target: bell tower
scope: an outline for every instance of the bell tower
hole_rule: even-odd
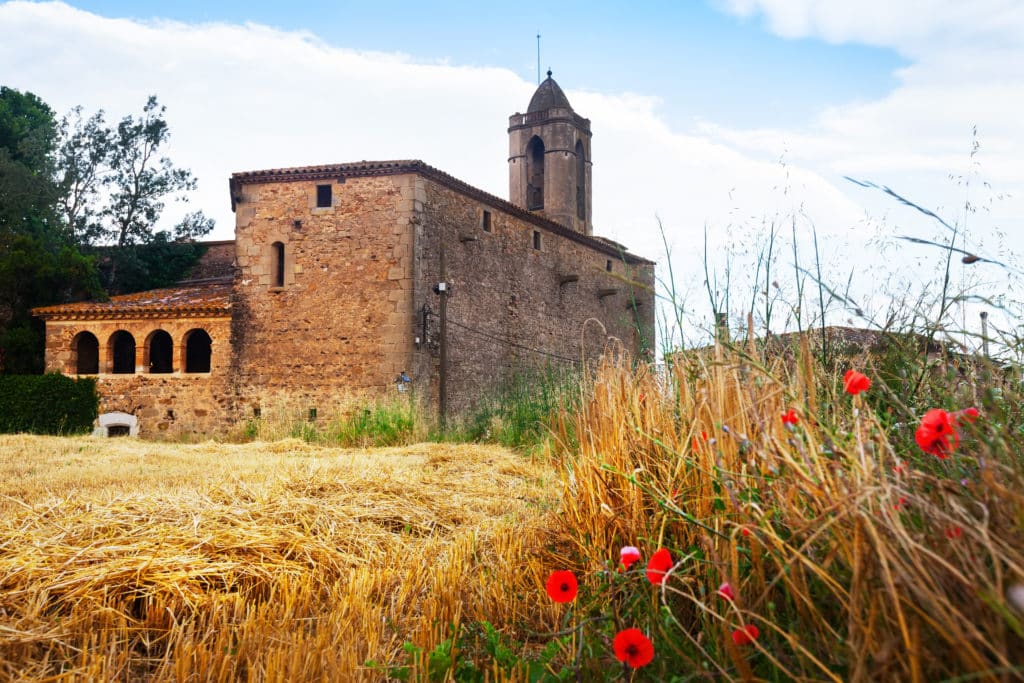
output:
[[[550,69],[533,96],[526,114],[516,113],[509,120],[510,153],[509,158],[510,202],[586,235],[592,235],[591,133],[589,120],[575,113],[562,90],[553,79]]]

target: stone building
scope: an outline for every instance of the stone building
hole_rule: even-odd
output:
[[[327,419],[352,396],[375,396],[411,385],[412,394],[436,408],[443,393],[447,410],[464,409],[518,372],[551,364],[578,364],[597,357],[613,340],[638,356],[647,352],[654,335],[654,263],[592,233],[590,121],[575,113],[551,74],[535,92],[526,114],[516,113],[508,120],[510,201],[499,199],[418,160],[349,163],[233,173],[229,198],[236,216],[235,241],[212,244],[193,279],[173,288],[114,297],[108,302],[87,302],[40,308],[34,312],[47,322],[47,370],[98,376],[102,413],[117,413],[104,424],[129,423],[141,433],[214,433],[284,403],[303,406],[312,419]]]

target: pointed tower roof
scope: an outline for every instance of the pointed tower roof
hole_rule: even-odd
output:
[[[566,96],[560,87],[552,77],[552,72],[548,69],[547,77],[538,87],[530,102],[526,113],[532,113],[541,111],[545,111],[554,107],[566,108],[572,110],[572,108]]]

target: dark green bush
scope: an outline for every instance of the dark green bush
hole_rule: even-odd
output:
[[[70,434],[88,432],[97,416],[99,401],[94,378],[73,379],[60,374],[53,373],[44,375],[0,375],[0,433]]]

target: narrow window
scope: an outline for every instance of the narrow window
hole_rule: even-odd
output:
[[[544,181],[545,147],[543,141],[535,135],[528,144],[526,153],[527,167],[527,209],[532,211],[544,209]]]
[[[186,333],[184,338],[185,350],[185,373],[209,373],[211,368],[212,341],[208,333],[202,329],[193,329]]]
[[[314,408],[309,408],[308,415],[308,421],[312,422],[317,420],[317,415],[318,413],[317,408],[313,407]]]
[[[275,242],[272,246],[272,260],[273,286],[278,287],[284,287],[285,281],[285,245],[281,242]]]
[[[332,206],[332,186],[328,184],[329,185],[317,185],[317,208],[328,208]]]
[[[536,251],[541,249],[541,236],[540,232],[535,230],[533,233],[533,247]]]
[[[154,374],[169,373],[173,372],[173,342],[170,334],[162,330],[157,330],[148,336],[146,343],[146,359],[149,372]]]
[[[111,337],[109,343],[111,348],[112,372],[116,374],[135,374],[135,364],[136,346],[134,338],[131,334],[126,331],[121,330],[114,333]]]
[[[606,260],[606,271],[608,272],[612,272],[613,267],[612,262],[611,260]]]
[[[74,339],[72,345],[72,350],[74,357],[74,366],[76,374],[98,374],[99,370],[99,348],[98,339],[91,332],[83,331],[78,334]]]
[[[252,409],[253,413],[253,417],[257,419],[261,417],[261,407],[255,405]]]
[[[491,212],[487,210],[484,210],[482,216],[482,227],[483,231],[487,232],[491,232]]]

